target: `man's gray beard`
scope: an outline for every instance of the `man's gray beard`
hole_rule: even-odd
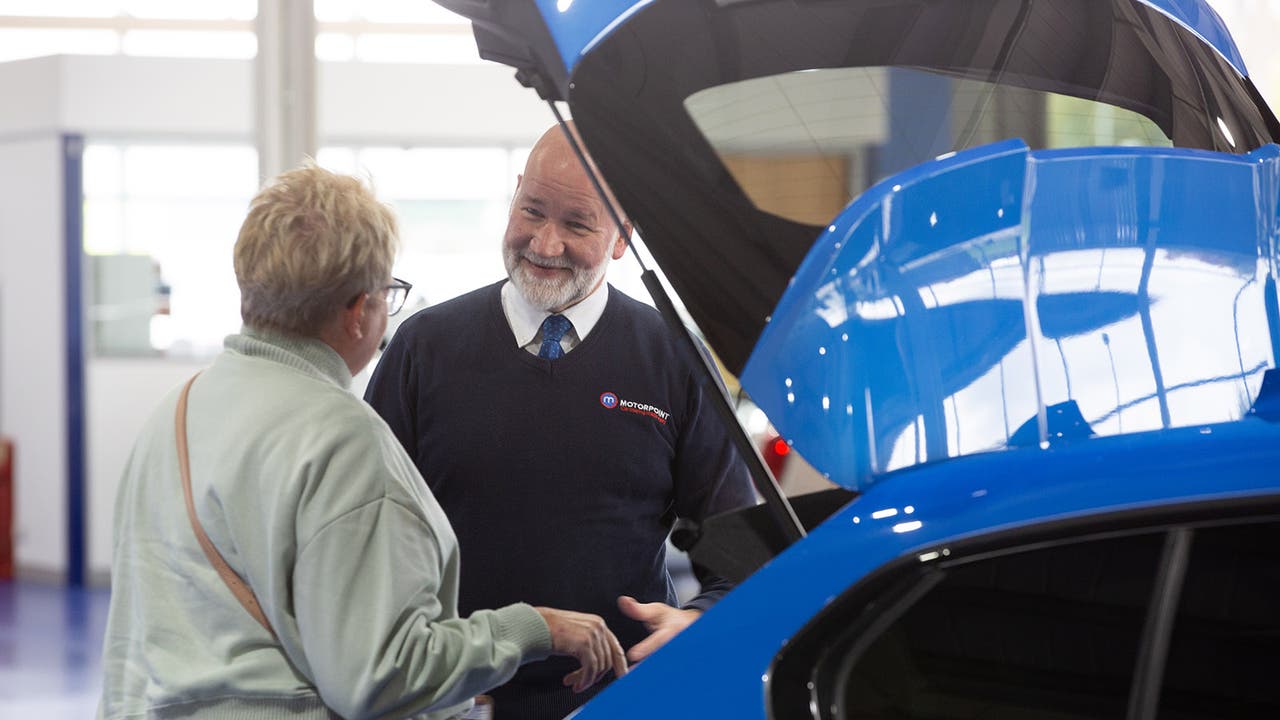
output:
[[[571,270],[572,274],[569,278],[561,280],[550,280],[533,277],[526,263],[521,263],[522,254],[508,253],[505,259],[509,277],[523,297],[533,306],[546,311],[564,308],[582,299],[593,289],[605,270],[606,262],[595,270],[566,265],[562,266]]]

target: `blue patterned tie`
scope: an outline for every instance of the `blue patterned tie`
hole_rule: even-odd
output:
[[[540,357],[554,360],[562,357],[564,353],[560,343],[561,339],[572,326],[571,322],[562,315],[557,314],[548,316],[543,322],[541,326],[542,341],[538,355]]]

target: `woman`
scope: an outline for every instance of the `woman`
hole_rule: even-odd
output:
[[[518,604],[457,618],[458,550],[450,525],[401,446],[375,412],[348,391],[352,377],[369,362],[408,285],[390,278],[398,235],[394,214],[355,179],[309,166],[283,174],[254,198],[236,244],[234,261],[245,327],[225,341],[225,351],[183,391],[175,391],[147,421],[127,465],[116,502],[111,605],[104,647],[104,689],[98,717],[319,718],[450,717],[468,709],[471,697],[510,678],[520,664],[555,654],[574,655],[582,665],[565,683],[584,690],[608,671],[626,672],[619,643],[596,616]],[[185,438],[194,522],[186,508],[178,444]],[[240,578],[252,593],[242,602],[230,589]],[[212,549],[202,550],[196,525],[207,534]],[[226,578],[214,567],[220,555],[229,569]],[[250,614],[256,599],[261,621]]]

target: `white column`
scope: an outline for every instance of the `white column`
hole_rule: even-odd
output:
[[[283,171],[298,166],[306,156],[314,156],[317,149],[316,130],[316,64],[314,48],[316,25],[312,0],[260,0],[256,23],[258,49],[256,62],[255,113],[260,179],[265,181]]]
[[[21,138],[0,138],[0,222],[0,433],[14,441],[14,561],[20,574],[47,580],[65,581],[68,571],[68,476],[69,472],[67,376],[68,334],[65,323],[67,292],[65,263],[64,158],[61,137],[54,131],[40,131]]]

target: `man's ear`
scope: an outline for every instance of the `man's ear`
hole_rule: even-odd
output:
[[[627,242],[632,233],[632,226],[629,222],[624,224],[623,228],[625,233],[618,236],[613,246],[611,256],[613,260],[618,260],[625,254],[627,247]]]

